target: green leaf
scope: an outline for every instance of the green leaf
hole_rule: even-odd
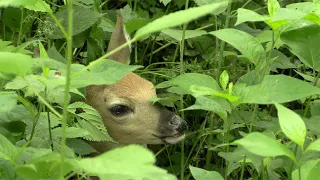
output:
[[[171,2],[171,0],[158,0],[161,2],[166,6],[167,4]]]
[[[66,145],[72,149],[76,154],[83,155],[88,155],[88,154],[96,152],[96,150],[94,149],[87,143],[81,139],[67,139],[66,141]]]
[[[295,157],[292,151],[290,151],[287,147],[276,140],[273,139],[261,133],[255,132],[254,132],[247,135],[243,138],[239,140],[234,141],[232,144],[236,145],[240,145],[252,153],[260,156],[269,157],[274,157],[283,155],[287,156],[293,160],[294,161],[296,161]]]
[[[73,31],[72,35],[76,35],[84,31],[89,28],[98,21],[98,20],[101,15],[97,12],[90,9],[78,6],[74,5],[76,6],[73,6]],[[65,8],[63,10],[57,13],[56,14],[57,19],[61,21],[62,26],[67,30],[68,24],[68,10],[69,9]],[[62,32],[59,27],[55,26],[53,26],[53,32],[48,36],[53,39],[58,39],[65,38],[64,34]]]
[[[15,159],[18,154],[17,148],[5,137],[1,134],[0,135],[0,159],[3,159],[8,160],[12,162],[14,162]]]
[[[143,66],[133,65],[128,65],[124,64],[111,60],[102,59],[100,60],[95,61],[91,62],[86,68],[90,71],[84,70],[86,69],[82,65],[78,65],[74,64],[75,69],[80,69],[77,71],[73,71],[72,76],[72,87],[78,88],[83,87],[90,85],[100,85],[113,84],[120,80],[126,75],[136,69],[141,67]],[[63,70],[61,75],[65,76],[65,71]]]
[[[219,80],[220,84],[224,90],[225,90],[229,82],[229,75],[227,71],[225,69],[221,74]]]
[[[197,110],[202,109],[200,110],[212,111],[218,114],[222,119],[227,120],[227,111],[230,112],[231,110],[230,106],[226,100],[217,98],[213,99],[208,97],[200,96],[196,98],[196,100],[195,104],[184,109],[182,110]]]
[[[271,18],[273,16],[275,12],[277,12],[278,9],[280,9],[280,5],[277,0],[268,0],[268,11]]]
[[[72,3],[78,6],[80,6],[86,8],[92,8],[94,4],[94,0],[73,0]]]
[[[76,124],[77,127],[85,130],[90,133],[89,134],[85,136],[83,137],[88,140],[101,141],[107,141],[114,142],[114,141],[109,135],[104,125],[101,117],[99,113],[93,108],[87,104],[86,104],[82,102],[76,102],[74,103],[69,105],[68,107],[68,111],[74,115],[79,118],[77,123]],[[77,109],[81,109],[83,111],[80,113],[76,113]]]
[[[9,91],[9,92],[4,91],[0,91],[0,113],[7,112],[11,111],[17,104],[17,94],[14,92]]]
[[[305,163],[301,166],[301,179],[299,177],[299,170],[297,169],[292,172],[292,180],[304,180],[308,180],[308,176],[313,169],[315,167],[316,167],[320,160],[320,159],[313,159],[315,160],[310,160]],[[319,177],[319,176],[320,175],[316,176]],[[310,178],[309,180],[311,180]]]
[[[84,137],[89,135],[89,132],[82,128],[71,127],[67,127],[66,130],[66,138],[77,138]],[[52,134],[53,136],[62,137],[62,128],[56,128],[52,130]]]
[[[190,164],[189,167],[192,175],[195,179],[196,180],[222,180],[224,179],[218,172],[214,171],[208,171],[204,169],[199,168],[191,166]]]
[[[235,95],[241,97],[241,102],[244,103],[269,104],[276,103],[283,103],[292,101],[307,97],[315,94],[319,94],[320,91],[319,88],[313,86],[309,83],[289,76],[281,75],[269,75],[259,84],[255,85],[246,87],[241,90]]]
[[[123,147],[114,149],[94,158],[90,158],[82,159],[78,162],[78,166],[86,172],[86,173],[99,176],[101,180],[114,179],[153,179],[157,180],[164,179],[176,179],[174,176],[170,175],[164,170],[155,166],[155,158],[153,154],[148,150],[138,145],[131,145]]]
[[[308,151],[320,151],[320,139],[317,139],[317,140],[308,145],[308,146],[305,151],[307,152]]]
[[[309,67],[315,70],[319,71],[320,69],[320,52],[318,49],[319,45],[320,47],[320,42],[317,40],[320,39],[320,27],[316,25],[312,26],[309,26],[294,30],[285,32],[281,35],[281,39],[284,43],[290,47],[291,52],[295,55],[305,64]]]
[[[0,52],[0,72],[17,75],[22,76],[32,72],[31,71],[34,60],[33,58],[27,55],[18,53],[2,52]]]
[[[27,9],[35,11],[44,12],[52,12],[50,8],[50,4],[49,6],[45,1],[41,0],[37,0],[37,2],[35,4],[23,6]]]
[[[278,111],[278,116],[281,129],[286,136],[290,139],[296,143],[303,149],[304,144],[306,135],[306,127],[304,122],[300,116],[294,112],[287,108],[281,105],[276,103],[275,105]]]
[[[257,39],[256,39],[251,35],[245,32],[239,30],[233,29],[221,29],[221,30],[210,32],[210,34],[211,34],[224,41],[225,41],[234,47],[238,50],[247,58],[253,63],[256,65],[258,65],[265,62],[266,60],[266,53],[263,47],[259,42]]]
[[[320,163],[318,162],[310,171],[306,179],[310,180],[317,179],[319,178],[320,174]]]
[[[183,10],[166,15],[148,24],[137,31],[134,37],[135,39],[139,39],[149,34],[169,28],[177,26],[191,21],[210,13],[219,14],[224,11],[227,5],[227,1],[222,1],[224,2],[219,2],[211,4],[198,7],[190,8],[186,10]]]
[[[240,8],[238,9],[237,10],[237,20],[235,24],[235,26],[245,22],[253,22],[264,21],[269,18],[265,16],[263,16],[253,11],[246,9]]]
[[[175,40],[180,41],[182,40],[182,36],[183,30],[167,29],[163,30],[161,32],[175,39]],[[207,34],[207,32],[203,30],[186,30],[185,33],[185,39],[188,39],[204,35],[205,34]]]
[[[175,78],[168,81],[166,81],[157,85],[156,88],[165,88],[170,87],[167,91],[172,92],[179,94],[193,94],[193,93],[190,88],[194,85],[197,85],[210,88],[217,91],[221,91],[221,89],[215,79],[210,76],[196,73],[187,73],[180,75]]]
[[[38,1],[36,0],[0,0],[0,7],[16,6],[22,6],[35,4]]]

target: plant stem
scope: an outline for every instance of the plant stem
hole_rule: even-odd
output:
[[[62,126],[61,145],[61,156],[60,175],[60,180],[64,179],[63,175],[64,169],[65,152],[66,146],[66,129],[68,117],[68,109],[69,99],[70,93],[69,95],[71,77],[70,79],[70,70],[72,59],[72,33],[73,17],[72,0],[68,0],[67,6],[68,8],[68,32],[66,40],[67,40],[67,51],[66,78],[66,82],[64,91],[64,98],[63,113]]]
[[[253,124],[254,126],[255,116],[256,112],[258,108],[258,106],[256,103],[254,106],[254,110],[252,115],[251,120],[249,132],[250,134],[252,132]]]
[[[22,34],[23,20],[24,12],[24,8],[21,8],[21,16],[20,25],[18,38],[17,43],[17,45],[20,45],[21,38]]]
[[[185,36],[185,32],[187,28],[188,23],[185,23],[183,26],[182,39],[181,37],[180,48],[180,75],[184,73],[184,56]],[[183,180],[184,178],[184,139],[181,143],[181,158],[180,167],[181,165],[180,179]],[[180,108],[183,109],[184,104],[183,95],[181,95],[180,98]],[[186,0],[185,5],[185,9],[188,9],[189,4],[189,0]],[[181,114],[181,118],[184,119],[184,113],[182,110]]]
[[[220,51],[220,58],[218,62],[218,67],[216,77],[216,79],[219,79],[219,77],[222,65],[224,62],[223,53],[225,46],[225,42],[223,41],[221,42]],[[224,28],[228,28],[229,26],[230,21],[231,17],[230,15],[231,11],[232,4],[232,0],[228,0],[227,15],[224,26]]]
[[[243,180],[244,171],[246,162],[246,155],[244,158],[243,165],[241,171],[241,173],[240,180]]]

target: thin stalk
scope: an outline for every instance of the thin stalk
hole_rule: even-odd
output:
[[[292,179],[292,175],[293,169],[295,162],[292,162],[292,163],[289,170],[289,175],[288,179]],[[299,145],[295,145],[294,152],[295,156],[297,154],[298,146]]]
[[[186,22],[183,26],[183,29],[180,48],[180,75],[184,73],[184,55],[185,37],[185,32],[187,28],[187,24]],[[180,165],[181,167],[180,172],[180,179],[183,180],[184,178],[184,139],[181,143],[181,160]],[[180,108],[183,109],[184,104],[183,95],[181,95],[180,100]],[[188,9],[189,4],[189,0],[186,0],[185,7],[185,9]],[[181,114],[181,118],[184,119],[184,113],[182,110]]]
[[[254,110],[252,115],[251,120],[249,131],[250,134],[252,131],[253,126],[255,121],[255,115],[258,108],[258,106],[256,103],[254,106]]]
[[[245,167],[246,159],[246,155],[244,158],[243,165],[241,171],[241,173],[240,180],[243,180],[244,171]]]
[[[67,50],[66,77],[66,82],[64,92],[64,97],[63,114],[62,125],[61,144],[61,154],[60,179],[64,179],[63,175],[64,169],[65,154],[66,144],[66,129],[68,117],[68,109],[69,99],[70,93],[69,95],[70,87],[70,83],[71,79],[70,74],[70,69],[72,61],[72,35],[73,15],[72,0],[68,0],[67,6],[68,8],[68,32],[66,40],[67,40]]]
[[[223,53],[225,46],[225,42],[223,41],[221,42],[220,51],[220,60],[218,62],[218,67],[217,72],[216,79],[219,79],[219,77],[222,65],[224,62]],[[231,11],[232,4],[232,0],[228,0],[227,15],[224,26],[224,28],[228,28],[229,26],[230,21],[231,17],[230,15]]]
[[[39,100],[51,110],[58,118],[63,119],[63,116],[58,112],[47,102],[46,101],[41,95],[36,92],[34,92],[37,96]]]
[[[211,152],[208,148],[207,151],[205,165],[205,169],[207,169],[208,171],[209,168],[212,156],[212,150]],[[214,126],[214,118],[212,117],[212,113],[210,116],[209,125],[210,130],[213,130]],[[211,135],[208,135],[208,143],[211,143],[213,139],[213,134],[209,134]]]
[[[17,45],[20,45],[21,38],[22,34],[23,20],[24,12],[24,8],[21,8],[21,16],[20,25],[18,38],[17,43]]]
[[[51,120],[49,111],[47,111],[48,125],[49,136],[51,148],[52,151],[54,151],[53,140],[52,139],[51,124]]]

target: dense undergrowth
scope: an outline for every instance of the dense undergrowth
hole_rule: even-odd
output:
[[[67,179],[75,175],[85,179],[87,175],[94,175],[104,179],[255,179],[317,179],[320,175],[320,142],[317,138],[320,124],[319,78],[320,60],[320,2],[316,0],[311,1],[275,0],[243,1],[221,0],[164,0],[140,1],[136,0],[118,1],[86,0],[0,0],[1,31],[0,36],[0,179]],[[84,157],[95,151],[85,140],[102,141],[112,140],[104,128],[99,114],[91,107],[83,103],[85,86],[92,84],[113,84],[132,70],[154,83],[158,89],[158,101],[187,119],[190,129],[185,140],[178,145],[150,145],[151,152],[142,147],[133,145],[111,151],[94,158]],[[126,28],[131,37],[132,54],[130,66],[104,60],[106,47],[114,27],[116,9],[120,9],[125,21]]]

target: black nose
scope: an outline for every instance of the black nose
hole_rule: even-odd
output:
[[[181,118],[180,116],[176,115],[174,116],[173,116],[169,122],[169,125],[175,129],[176,131],[180,132],[184,132],[188,130],[188,127],[186,121]]]

